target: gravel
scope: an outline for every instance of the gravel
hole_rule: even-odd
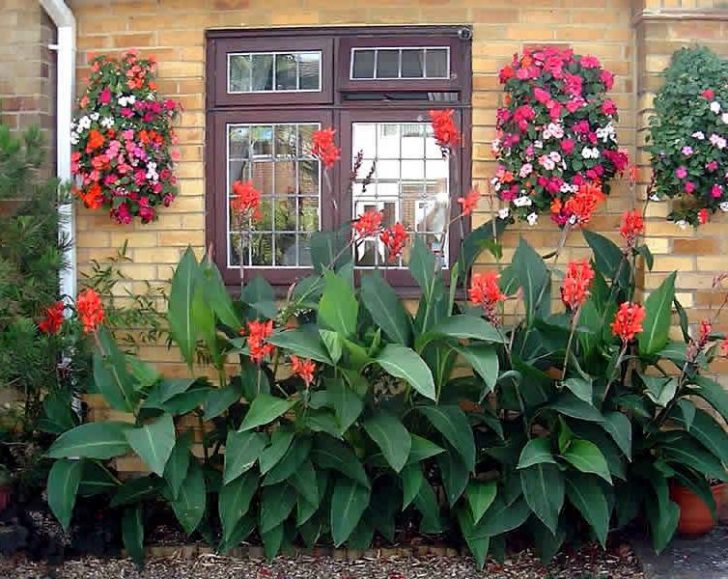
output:
[[[509,555],[503,564],[490,560],[482,573],[476,570],[471,559],[466,557],[406,557],[402,556],[361,558],[353,560],[327,556],[315,557],[303,554],[292,558],[279,557],[272,562],[251,558],[234,558],[205,554],[190,558],[179,556],[149,559],[144,570],[140,573],[129,559],[111,559],[85,558],[67,561],[54,568],[44,563],[28,561],[22,558],[10,560],[0,558],[0,577],[11,579],[95,579],[99,578],[140,579],[177,579],[187,578],[224,579],[428,579],[448,578],[467,579],[478,577],[500,579],[645,579],[632,549],[625,544],[606,553],[596,547],[587,547],[575,553],[561,554],[550,566],[543,566],[529,550]]]

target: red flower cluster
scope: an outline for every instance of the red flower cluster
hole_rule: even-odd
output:
[[[388,258],[390,262],[394,262],[400,255],[407,243],[409,235],[405,227],[402,223],[397,222],[390,228],[383,230],[380,235],[380,240],[386,245],[388,252]]]
[[[621,339],[624,345],[634,339],[635,335],[643,331],[642,323],[646,315],[645,308],[641,305],[636,304],[629,302],[623,302],[620,306],[610,327],[613,334]]]
[[[471,285],[468,291],[469,300],[472,304],[481,306],[484,310],[485,317],[492,323],[497,325],[499,321],[496,309],[498,303],[505,300],[507,296],[501,292],[499,284],[500,275],[496,272],[492,271],[487,272],[472,274]]]
[[[301,359],[294,355],[290,356],[293,374],[301,378],[305,383],[307,388],[310,386],[314,379],[314,374],[316,369],[316,365],[311,359]]]
[[[446,110],[431,110],[429,113],[434,134],[435,139],[439,147],[443,150],[443,154],[452,149],[460,143],[461,139],[460,132],[453,118],[454,114],[454,110],[448,109]]]
[[[264,341],[273,334],[273,321],[262,322],[257,320],[247,322],[247,333],[248,335],[247,342],[250,358],[254,363],[260,365],[265,357],[271,355],[275,350],[275,346]],[[241,330],[241,334],[245,334],[245,330]]]
[[[51,307],[47,308],[45,318],[37,324],[40,331],[48,335],[55,335],[60,331],[64,318],[64,304],[61,300],[52,305]]]
[[[176,141],[172,125],[179,111],[179,105],[173,100],[159,100],[153,80],[154,59],[142,59],[130,50],[118,60],[102,55],[91,60],[91,73],[88,85],[79,102],[79,111],[72,125],[71,141],[73,146],[71,168],[78,181],[73,191],[89,209],[107,208],[118,223],[130,223],[136,215],[145,223],[155,220],[159,206],[168,206],[176,196],[176,179],[173,173],[173,162],[177,152],[170,149]]]
[[[545,47],[514,55],[512,62],[501,70],[500,81],[505,87],[504,107],[498,109],[496,126],[498,134],[492,145],[498,164],[492,184],[500,199],[509,203],[513,214],[519,219],[535,223],[539,213],[552,209],[551,217],[561,228],[568,223],[569,217],[560,210],[587,183],[601,183],[604,193],[609,193],[609,181],[627,167],[627,154],[619,150],[615,130],[617,111],[614,102],[606,97],[606,92],[613,87],[613,75],[602,67],[596,57],[575,55],[572,50],[555,47]]]
[[[318,130],[313,133],[312,140],[312,154],[321,160],[325,168],[331,168],[340,158],[340,150],[336,145],[334,141],[335,130],[331,128]]]
[[[234,196],[230,203],[233,211],[238,217],[245,218],[259,219],[260,215],[260,192],[253,186],[253,182],[249,180],[244,182],[236,181],[233,184],[233,190]]]
[[[477,188],[472,188],[468,194],[464,197],[460,197],[456,200],[461,206],[461,215],[464,216],[470,215],[477,206],[477,204],[480,198],[480,193]]]
[[[104,308],[99,295],[94,289],[88,288],[79,293],[76,300],[76,309],[79,319],[83,326],[83,330],[86,334],[95,332],[104,319]]]
[[[353,228],[359,237],[369,237],[377,235],[380,229],[383,218],[383,213],[372,209],[366,212],[353,222]]]
[[[551,205],[552,218],[560,225],[568,224],[578,227],[589,223],[594,213],[598,207],[606,198],[598,184],[590,183],[586,183],[579,186],[575,195],[569,198],[562,204],[560,199],[555,199]]]
[[[587,301],[589,294],[589,289],[594,278],[595,274],[588,260],[583,260],[571,261],[567,266],[567,270],[561,288],[561,298],[565,305],[573,312]]]
[[[637,238],[645,232],[645,226],[643,216],[638,210],[632,210],[624,213],[622,217],[620,228],[620,234],[626,242],[628,248],[632,248],[635,246]]]

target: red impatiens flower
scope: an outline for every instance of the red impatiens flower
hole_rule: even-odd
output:
[[[388,252],[388,258],[390,262],[394,262],[399,257],[407,242],[409,235],[404,225],[398,222],[391,227],[391,228],[383,230],[380,235],[380,240],[386,245]]]
[[[634,247],[638,237],[644,233],[645,227],[643,216],[638,210],[631,210],[633,211],[628,211],[623,214],[620,227],[620,235],[625,239],[628,248]]]
[[[104,308],[99,295],[94,289],[88,288],[79,293],[76,300],[76,308],[78,316],[83,326],[83,330],[86,334],[95,332],[104,319]]]
[[[709,218],[709,213],[707,209],[705,208],[701,208],[698,212],[698,221],[700,225],[706,224],[708,222]]]
[[[247,341],[250,358],[254,363],[260,365],[265,357],[271,355],[275,350],[275,346],[264,341],[273,334],[273,320],[265,322],[256,320],[247,322],[247,332],[248,336]],[[244,329],[239,333],[244,334]]]
[[[714,90],[710,89],[706,89],[701,92],[701,96],[707,100],[712,101],[714,98],[715,94]]]
[[[85,206],[86,207],[93,210],[97,209],[102,206],[104,202],[104,198],[101,187],[98,182],[95,182],[90,184],[86,190],[78,190],[77,193],[82,200]]]
[[[461,205],[462,211],[462,216],[470,215],[477,206],[478,201],[480,197],[480,193],[477,188],[472,188],[469,192],[465,197],[458,197],[457,202]]]
[[[471,281],[471,286],[468,291],[469,300],[472,304],[481,306],[484,310],[485,316],[491,323],[498,324],[498,319],[496,309],[498,302],[504,301],[507,296],[501,292],[498,280],[500,276],[497,272],[491,271],[473,274]]]
[[[340,158],[340,150],[336,145],[334,141],[335,130],[331,128],[314,131],[312,138],[312,154],[321,160],[325,168],[331,168]]]
[[[621,339],[624,345],[634,339],[635,335],[643,331],[642,323],[645,317],[645,308],[641,305],[628,302],[623,302],[620,306],[611,325],[612,333]]]
[[[95,129],[91,129],[89,132],[86,147],[86,152],[91,153],[97,149],[101,148],[105,144],[105,139],[102,133]]]
[[[574,196],[568,199],[564,205],[564,210],[570,222],[577,227],[589,223],[595,210],[605,197],[600,186],[594,183],[587,183],[580,186],[578,190]]]
[[[231,209],[239,216],[250,217],[257,220],[260,216],[260,192],[253,186],[253,182],[249,180],[244,182],[236,181],[233,184],[233,190],[234,196],[231,202]]]
[[[316,369],[316,365],[311,359],[301,359],[294,355],[290,356],[293,374],[301,378],[305,383],[307,388],[310,386],[314,379],[314,373]]]
[[[383,218],[383,213],[372,209],[367,211],[356,220],[353,222],[353,227],[359,237],[367,237],[374,236],[379,232]]]
[[[64,304],[62,301],[58,301],[53,305],[47,308],[45,317],[38,325],[40,331],[49,335],[55,335],[60,331],[64,317]]]
[[[591,283],[594,278],[595,274],[588,260],[584,259],[570,262],[567,266],[567,270],[561,288],[561,296],[564,303],[571,311],[575,311],[579,307],[587,300]]]
[[[453,109],[445,110],[431,110],[429,113],[434,134],[435,139],[439,147],[444,151],[451,149],[457,145],[461,140],[461,135],[453,119],[454,113]]]

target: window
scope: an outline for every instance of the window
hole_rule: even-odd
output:
[[[385,226],[401,221],[412,235],[423,239],[446,268],[454,261],[460,244],[460,227],[445,232],[453,207],[453,199],[470,182],[470,153],[467,135],[464,149],[451,159],[443,157],[433,138],[428,111],[437,108],[454,108],[461,127],[469,126],[471,81],[470,42],[462,27],[446,26],[208,31],[206,168],[207,237],[226,283],[237,285],[240,267],[265,276],[273,285],[286,286],[310,272],[309,242],[314,231],[339,228],[371,208],[383,211]],[[261,193],[261,215],[241,237],[229,211],[233,183],[237,180],[250,180]],[[325,175],[319,161],[311,155],[311,138],[315,129],[334,127],[343,160]],[[384,266],[386,255],[379,239],[366,239],[356,248],[355,263],[361,269]],[[388,281],[405,291],[416,286],[406,270],[407,252],[396,263],[386,263]],[[364,158],[357,178],[351,183],[351,166],[360,150]]]

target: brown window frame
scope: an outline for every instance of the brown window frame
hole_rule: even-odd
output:
[[[335,229],[351,221],[350,166],[345,160],[352,158],[352,122],[427,122],[429,109],[455,109],[461,130],[470,127],[472,79],[470,29],[463,26],[406,26],[211,30],[207,32],[206,103],[206,242],[227,286],[234,288],[240,283],[239,267],[228,267],[227,210],[227,124],[281,122],[316,122],[336,128],[343,161],[337,163],[329,173],[335,199],[327,199],[328,189],[321,183],[319,227],[323,230]],[[293,51],[318,49],[322,53],[321,92],[295,92],[227,93],[227,53],[266,51]],[[421,46],[448,46],[450,56],[450,79],[427,79],[363,80],[349,79],[351,48],[382,47],[417,47]],[[451,206],[457,207],[455,200],[471,182],[471,145],[469,131],[463,131],[463,146],[450,159],[450,182]],[[280,291],[312,272],[312,268],[245,267],[245,277],[260,274]],[[387,280],[404,296],[420,295],[415,282],[406,269],[392,268],[387,270]],[[449,234],[449,264],[457,260],[462,239],[460,227],[452,227]],[[437,92],[455,95],[455,100],[444,101],[399,99],[395,97]],[[464,226],[467,232],[470,228],[469,219]]]

